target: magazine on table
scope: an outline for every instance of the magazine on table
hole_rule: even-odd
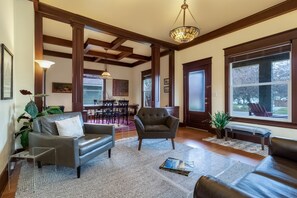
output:
[[[194,163],[193,161],[189,162],[185,162],[185,161],[170,157],[168,157],[161,165],[159,168],[165,170],[180,174],[187,176],[191,173],[194,167]]]

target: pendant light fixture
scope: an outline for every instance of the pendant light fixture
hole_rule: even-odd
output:
[[[107,71],[107,57],[106,59],[107,55],[107,49],[105,49],[105,56],[104,63],[105,69],[103,73],[101,74],[101,78],[104,79],[112,79],[112,78],[111,74]]]
[[[195,38],[200,34],[200,30],[198,27],[192,26],[186,26],[185,24],[186,10],[188,10],[190,14],[194,21],[198,24],[194,17],[189,9],[188,4],[186,4],[186,0],[184,0],[184,2],[181,6],[181,7],[180,11],[173,25],[174,26],[179,17],[182,11],[183,13],[183,25],[175,28],[170,31],[169,34],[170,37],[177,42],[182,43],[187,43],[191,41]]]

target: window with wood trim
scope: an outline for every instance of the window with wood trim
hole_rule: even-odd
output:
[[[297,106],[296,61],[297,55],[296,36],[297,30],[293,30],[240,45],[225,49],[225,58],[226,94],[226,111],[230,113],[234,121],[239,121],[276,126],[295,128],[297,127],[297,118],[296,109],[292,108]]]
[[[84,70],[83,81],[83,105],[95,105],[99,103],[104,99],[105,93],[105,80],[101,79],[100,76],[102,72],[103,71],[95,70],[90,70],[86,69]]]

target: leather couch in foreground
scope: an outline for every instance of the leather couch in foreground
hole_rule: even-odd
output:
[[[248,174],[239,180],[232,184],[227,184],[212,176],[201,176],[196,185],[194,191],[194,198],[225,198],[262,197],[272,198],[285,197],[297,197],[297,140],[292,140],[275,137],[271,139],[270,150],[270,156],[266,157],[255,169],[254,171]]]
[[[108,151],[109,159],[111,156],[111,149],[115,144],[115,139],[114,135],[115,131],[114,126],[110,125],[102,125],[86,123],[83,123],[82,116],[81,112],[72,112],[70,113],[58,114],[40,117],[34,120],[33,125],[33,132],[29,133],[29,148],[38,147],[52,147],[56,149],[56,160],[54,161],[51,159],[47,158],[40,160],[41,162],[54,163],[58,165],[69,167],[77,169],[77,178],[80,178],[80,174],[81,166],[85,163],[102,153]],[[84,136],[78,138],[74,137],[59,136],[55,122],[69,118],[76,117],[74,116],[79,116],[80,122],[84,132]]]

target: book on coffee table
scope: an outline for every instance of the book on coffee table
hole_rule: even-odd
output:
[[[194,162],[186,162],[182,160],[170,157],[168,157],[161,165],[159,168],[164,170],[176,173],[187,176],[192,172],[194,166]]]

